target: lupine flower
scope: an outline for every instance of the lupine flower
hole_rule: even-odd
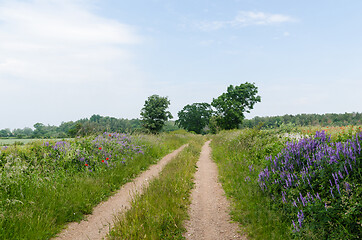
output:
[[[330,188],[330,192],[332,197],[334,198],[333,192],[333,188]]]
[[[295,224],[294,220],[292,220],[292,223],[294,227],[295,231],[299,232],[299,229]]]
[[[289,204],[297,208],[297,201],[301,209],[298,210],[298,219],[304,219],[303,208],[310,204],[314,204],[317,200],[321,201],[320,195],[313,186],[318,186],[318,189],[326,189],[326,192],[321,192],[322,198],[338,198],[341,194],[340,184],[343,184],[347,192],[351,191],[350,186],[347,182],[343,182],[357,168],[356,164],[361,154],[361,149],[362,133],[359,133],[344,143],[331,141],[331,135],[327,136],[325,131],[317,132],[314,137],[305,138],[298,141],[287,142],[284,149],[275,156],[270,156],[266,157],[267,165],[259,174],[259,185],[263,191],[275,197],[276,200],[288,204],[286,196],[294,198]],[[332,175],[332,179],[326,179],[323,176],[322,182],[314,182],[320,178],[322,172],[326,176],[327,174]],[[295,189],[299,190],[299,197],[292,195],[296,192],[291,190],[292,196],[289,195],[290,189]],[[339,195],[335,196],[333,192],[335,186]],[[329,182],[330,194],[328,197],[328,184]],[[327,211],[327,202],[325,206]]]
[[[301,228],[302,227],[302,223],[304,219],[304,215],[302,210],[301,209],[299,213],[298,211],[297,218],[298,216],[299,227]]]
[[[341,178],[342,180],[343,178],[343,176],[340,170],[339,169],[338,173]]]

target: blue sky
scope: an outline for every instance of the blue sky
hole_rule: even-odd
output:
[[[246,117],[307,113],[329,113],[362,112],[362,31],[362,1],[356,0],[341,1],[249,0],[125,0],[121,1],[111,0],[0,0],[0,98],[1,106],[0,129],[30,127],[37,122],[58,126],[63,121],[77,120],[96,114],[121,118],[140,118],[139,113],[147,97],[153,94],[168,96],[171,102],[170,109],[176,120],[177,114],[186,104],[198,102],[210,102],[226,90],[227,86],[250,82],[255,83],[263,100]]]

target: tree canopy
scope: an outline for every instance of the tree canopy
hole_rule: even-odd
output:
[[[141,111],[141,120],[144,128],[148,129],[150,132],[155,133],[159,132],[165,124],[165,122],[169,119],[173,118],[170,112],[166,111],[170,103],[170,102],[167,97],[161,97],[157,95],[152,95],[146,100],[144,106]]]
[[[200,134],[204,128],[208,125],[210,117],[212,116],[212,112],[211,105],[207,103],[194,103],[190,105],[186,105],[179,113],[178,111],[178,118],[179,118],[176,122],[177,125],[187,130],[188,131],[192,131],[196,133]]]
[[[253,109],[254,104],[261,101],[261,97],[257,95],[258,91],[256,86],[254,84],[246,82],[246,83],[236,86],[231,85],[227,88],[227,92],[222,94],[218,98],[214,98],[211,104],[216,109],[216,113],[218,116],[217,120],[217,124],[223,129],[232,129],[237,128],[242,122],[245,117],[244,114],[245,112],[249,113],[251,109]]]

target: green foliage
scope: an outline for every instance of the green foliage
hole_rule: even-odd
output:
[[[168,164],[164,168],[159,177],[152,181],[149,186],[145,191],[143,195],[137,195],[132,203],[131,209],[124,214],[120,216],[119,221],[110,233],[109,239],[184,239],[182,235],[185,230],[183,226],[183,222],[187,216],[187,209],[190,203],[189,195],[193,185],[193,176],[196,169],[195,167],[199,157],[201,146],[204,141],[203,137],[195,136],[188,146]]]
[[[86,138],[78,138],[72,141],[46,142],[40,141],[21,146],[0,147],[0,239],[49,239],[62,229],[67,222],[81,220],[84,214],[90,214],[93,207],[106,198],[121,185],[129,181],[170,151],[177,148],[188,141],[190,137],[186,135],[169,134],[128,136],[115,133],[103,134],[97,138],[91,136]]]
[[[138,119],[119,119],[112,117],[105,117],[98,115],[92,115],[89,120],[86,118],[75,121],[63,122],[58,126],[45,125],[41,123],[36,123],[34,126],[35,130],[34,131],[30,128],[25,127],[24,129],[14,129],[12,132],[10,129],[6,129],[0,130],[0,137],[3,138],[19,138],[17,139],[26,138],[73,138],[77,136],[86,136],[103,133],[104,132],[111,132],[132,133],[141,129],[141,121]]]
[[[8,128],[0,130],[0,137],[5,137],[3,138],[10,137],[12,136],[12,133],[10,129]]]
[[[361,155],[353,156],[353,152],[360,152],[361,135],[352,137],[349,132],[344,134],[351,139],[339,138],[326,143],[327,138],[321,133],[316,134],[315,138],[296,140],[300,135],[288,134],[292,139],[281,137],[280,130],[269,130],[245,129],[241,131],[224,131],[216,135],[212,143],[213,151],[213,156],[220,169],[220,178],[226,193],[233,200],[232,217],[245,227],[249,237],[257,239],[357,239],[362,233],[361,216],[362,206],[360,202],[362,192],[361,181]],[[340,139],[346,140],[345,144],[337,143]]]
[[[219,125],[218,124],[219,120],[220,122],[221,117],[219,116],[212,116],[209,121],[209,131],[211,134],[215,134],[219,132],[221,129]]]
[[[252,119],[244,120],[242,124],[242,128],[251,128],[257,126],[260,122],[264,122],[264,129],[276,128],[290,124],[294,126],[337,126],[358,125],[362,125],[362,113],[344,113],[342,114],[328,113],[326,114],[303,114],[278,116],[264,117],[255,117]]]
[[[219,169],[220,179],[226,194],[232,200],[232,206],[231,213],[233,220],[241,223],[250,239],[291,239],[290,224],[279,209],[274,208],[272,200],[262,192],[257,182],[259,171],[266,165],[265,156],[272,154],[276,154],[282,149],[284,140],[280,138],[272,132],[262,131],[255,129],[244,129],[246,130],[222,131],[214,137],[211,146],[213,150],[213,159],[217,164]]]
[[[166,111],[170,103],[170,102],[167,97],[161,97],[157,95],[152,95],[146,100],[144,106],[141,111],[141,120],[144,128],[148,130],[152,133],[155,133],[160,132],[163,127],[168,119],[172,118],[171,112],[167,111]]]
[[[259,183],[265,193],[274,198],[274,205],[283,210],[293,224],[294,231],[297,238],[320,239],[332,238],[337,239],[357,239],[362,231],[362,205],[359,200],[362,195],[362,189],[360,184],[362,180],[361,170],[362,164],[362,153],[360,147],[362,143],[362,133],[357,134],[344,142],[334,142],[330,137],[326,136],[325,131],[316,132],[315,136],[302,139],[297,142],[288,142],[278,155],[267,158],[268,162],[266,168],[259,173]]]
[[[213,112],[209,103],[194,103],[190,105],[186,105],[179,113],[178,111],[178,118],[179,118],[176,122],[177,125],[189,131],[192,131],[198,134],[200,134],[202,131],[208,124]]]
[[[244,118],[245,118],[244,113],[245,112],[249,113],[251,109],[253,109],[254,104],[261,101],[261,97],[256,95],[258,94],[257,87],[253,84],[247,82],[239,86],[235,86],[231,85],[227,88],[227,92],[222,94],[222,95],[212,101],[211,105],[216,108],[218,116],[221,116],[217,120],[218,125],[223,129],[233,129],[238,128],[239,124],[241,124]]]
[[[179,126],[176,126],[178,125],[174,122],[176,121],[172,121],[170,120],[166,122],[165,123],[165,124],[162,129],[161,132],[171,132],[175,131],[180,130]]]

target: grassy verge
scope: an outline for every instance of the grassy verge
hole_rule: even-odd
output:
[[[233,199],[233,218],[243,224],[250,238],[261,239],[358,239],[362,232],[362,205],[360,201],[362,194],[361,182],[362,178],[362,153],[361,149],[362,141],[362,133],[355,134],[351,131],[330,137],[325,131],[317,132],[312,136],[295,141],[279,138],[275,131],[261,131],[254,129],[247,129],[243,131],[224,132],[216,136],[212,142],[213,156],[219,167],[225,193]]]
[[[111,195],[113,191],[132,179],[152,164],[156,163],[160,158],[188,141],[190,136],[170,134],[163,134],[156,136],[135,136],[129,141],[116,139],[111,133],[108,140],[104,139],[94,142],[94,138],[84,139],[77,139],[73,142],[52,142],[46,143],[38,142],[23,146],[11,146],[7,148],[0,149],[0,239],[49,239],[61,230],[67,222],[82,220],[84,214],[90,214],[94,206]],[[113,145],[121,146],[118,150]],[[113,139],[121,142],[109,141]],[[144,154],[139,153],[141,148]]]
[[[187,218],[187,209],[190,203],[189,197],[193,184],[193,176],[196,170],[196,163],[198,160],[201,148],[204,141],[203,137],[195,137],[186,148],[164,168],[159,177],[152,181],[144,194],[136,197],[132,204],[132,208],[123,215],[119,216],[119,220],[109,235],[108,239],[183,239],[182,234],[185,230],[181,223]]]
[[[224,189],[228,197],[232,198],[232,210],[231,215],[234,220],[240,222],[245,229],[249,237],[253,239],[290,239],[290,223],[283,217],[283,213],[278,209],[274,208],[271,199],[264,195],[257,183],[258,174],[265,166],[265,156],[272,154],[276,154],[282,147],[282,141],[274,134],[262,131],[246,129],[242,131],[227,132],[223,132],[215,136],[211,144],[213,151],[213,157],[219,168],[221,181]]]

